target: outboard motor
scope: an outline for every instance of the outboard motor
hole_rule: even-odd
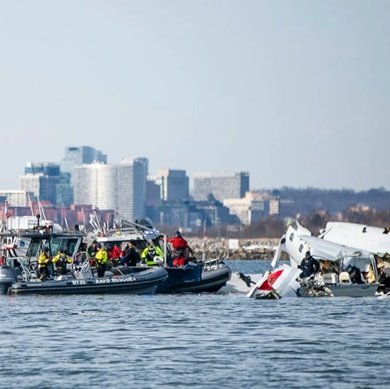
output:
[[[17,281],[16,273],[14,269],[8,266],[0,266],[0,294],[8,294],[8,291],[11,286]]]

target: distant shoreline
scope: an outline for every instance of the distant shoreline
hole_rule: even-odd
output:
[[[222,258],[234,260],[247,259],[249,260],[256,259],[268,260],[272,258],[276,247],[278,245],[279,239],[264,238],[244,239],[207,238],[190,238],[187,239],[190,246],[193,250],[196,258]]]

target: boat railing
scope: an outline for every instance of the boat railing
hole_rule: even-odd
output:
[[[93,278],[93,271],[91,266],[88,260],[85,260],[80,266],[74,270],[73,274],[76,279],[84,279]]]
[[[224,264],[223,259],[219,258],[214,258],[216,259],[208,259],[204,261],[204,265],[203,269],[206,271],[216,270],[217,269],[223,266],[224,266]]]
[[[27,264],[23,262],[25,261],[19,261],[20,265],[20,266],[22,270],[21,274],[23,281],[27,282],[36,281],[38,280],[37,271],[37,267],[35,266],[29,266],[32,264]]]

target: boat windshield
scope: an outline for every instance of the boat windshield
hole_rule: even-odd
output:
[[[80,239],[76,238],[69,238],[60,237],[56,238],[53,238],[50,243],[51,249],[52,254],[54,255],[59,251],[64,252],[66,251],[68,255],[72,255],[71,256],[75,253],[78,248],[78,243]]]
[[[36,257],[38,254],[41,247],[41,245],[42,239],[31,239],[28,249],[26,253],[26,256],[30,258],[32,257]]]

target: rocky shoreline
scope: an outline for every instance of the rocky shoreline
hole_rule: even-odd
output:
[[[193,250],[196,258],[213,258],[236,259],[260,259],[267,260],[272,259],[275,249],[278,245],[279,239],[269,239],[265,238],[253,239],[248,239],[202,238],[188,238],[188,243]]]

